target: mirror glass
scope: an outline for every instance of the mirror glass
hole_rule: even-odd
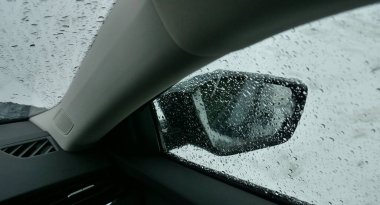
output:
[[[202,125],[213,146],[217,149],[227,149],[234,147],[265,140],[275,135],[282,127],[284,122],[293,115],[295,103],[292,97],[292,92],[290,88],[281,85],[262,82],[255,80],[243,80],[240,78],[231,78],[224,77],[216,80],[208,82],[196,90],[192,95],[193,102]]]

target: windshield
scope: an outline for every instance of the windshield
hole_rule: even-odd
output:
[[[16,119],[25,118],[51,108],[58,104],[66,92],[81,62],[113,5],[116,0],[57,0],[53,1],[35,0],[22,1],[10,0],[0,2],[0,119],[0,123]]]

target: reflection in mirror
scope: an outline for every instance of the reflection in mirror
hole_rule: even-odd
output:
[[[227,71],[219,71],[195,77],[177,84],[160,96],[154,103],[161,130],[161,135],[167,148],[174,148],[188,144],[196,145],[219,155],[227,155],[249,151],[275,145],[285,142],[290,138],[296,127],[305,102],[307,89],[305,85],[295,80],[284,79],[271,76]]]
[[[281,128],[283,123],[292,116],[294,109],[294,102],[290,88],[274,84],[259,84],[254,81],[246,81],[242,83],[236,80],[229,79],[228,83],[221,79],[217,85],[209,86],[213,89],[211,93],[206,89],[198,89],[192,96],[198,116],[213,146],[222,149],[227,149],[234,146],[241,145],[257,140],[275,135]]]

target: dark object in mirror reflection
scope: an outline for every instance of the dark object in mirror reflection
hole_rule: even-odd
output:
[[[174,149],[189,144],[197,146],[217,155],[229,155],[251,151],[277,145],[285,142],[290,139],[296,128],[302,114],[307,95],[307,86],[298,80],[271,76],[262,74],[218,70],[213,72],[196,76],[190,79],[178,83],[158,97],[154,102],[154,106],[157,116],[160,135],[166,150]]]

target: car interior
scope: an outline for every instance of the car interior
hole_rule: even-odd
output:
[[[302,24],[341,12],[376,2],[375,0],[270,0],[266,1],[254,0],[210,0],[204,1],[172,0],[118,0],[100,29],[95,41],[86,55],[69,89],[58,105],[51,109],[27,119],[0,124],[0,204],[308,204],[296,199],[279,194],[274,194],[264,188],[247,186],[234,179],[229,179],[209,171],[186,164],[164,153],[159,137],[152,101],[157,96],[194,71],[211,62],[231,52],[244,48],[276,34]]]

